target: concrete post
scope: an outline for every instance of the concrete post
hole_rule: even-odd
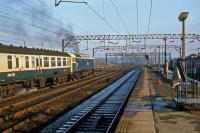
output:
[[[95,50],[94,52],[95,48],[93,48],[93,56],[94,58]]]
[[[64,52],[65,45],[64,42],[65,42],[63,38],[62,41],[62,52]]]
[[[106,52],[106,63],[108,62],[108,57],[107,56],[108,56]]]
[[[185,56],[185,21],[182,21],[182,58],[184,61],[186,57]]]
[[[182,64],[184,70],[185,72],[185,58],[186,60],[185,54],[186,56],[185,51],[186,53],[185,48],[185,20],[187,19],[189,12],[181,12],[178,18],[181,23],[182,21],[182,40],[181,38],[182,42],[182,61],[183,59]]]

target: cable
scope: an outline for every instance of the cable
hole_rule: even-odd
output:
[[[9,31],[11,30],[0,29],[0,31],[4,32],[8,32],[14,34],[18,36],[19,35],[23,35],[23,37],[28,37],[26,38],[34,39],[29,36],[27,36],[29,35],[21,32]],[[57,41],[49,39],[50,37],[47,39],[45,39],[47,41],[52,42],[52,41],[57,43],[61,43],[61,41]],[[44,39],[44,38],[33,36],[37,39],[39,39],[44,40]],[[0,24],[0,26],[5,26],[8,27],[5,25]]]
[[[111,30],[118,34],[120,33],[116,31],[111,24],[106,21],[98,12],[87,3],[87,5],[86,3],[87,7],[91,9],[100,19],[104,21]],[[81,1],[86,2],[84,0]]]
[[[103,9],[102,7],[103,11],[103,17],[105,20],[105,0],[103,0]]]
[[[138,4],[138,0],[136,0],[136,6],[137,18],[137,36],[138,34],[138,28],[139,20],[138,15],[139,17],[138,13],[139,15]]]
[[[150,30],[150,26],[152,13],[152,3],[153,5],[152,1],[153,0],[151,0],[151,4],[149,17],[148,25],[148,29],[147,33],[149,34]]]
[[[153,3],[152,0],[151,0],[151,4],[149,14],[148,27],[147,32],[147,36],[149,34],[150,30],[150,26],[152,13],[152,7]],[[146,54],[146,49],[147,39],[144,40],[145,48],[145,52]]]
[[[41,21],[41,22],[45,21],[47,23],[56,27],[59,27],[57,25],[49,23],[49,22],[38,18],[31,15],[31,16],[28,14],[21,11],[15,9],[11,7],[1,4],[0,3],[1,6],[7,9],[12,10],[16,13],[19,13],[24,15],[27,16],[34,18]],[[56,32],[45,28],[41,28],[41,26],[36,26],[33,24],[29,25],[31,24],[29,23],[30,24],[26,23],[27,24],[30,26],[42,29],[43,30],[56,33],[56,34],[63,35],[58,33],[57,34]],[[9,14],[8,13],[7,11],[6,13],[4,12],[6,14],[10,16],[13,16],[11,17],[17,19],[17,20],[12,19],[13,21],[19,21],[17,22],[22,21],[24,20],[21,19],[20,21],[18,16],[17,18],[16,17]],[[51,41],[53,40],[42,38],[41,39],[45,41],[45,40],[47,41]],[[26,6],[30,7],[32,6],[30,6],[24,2],[23,4],[27,5]],[[62,43],[58,41],[57,41],[57,43]],[[6,17],[8,18],[6,19],[11,19],[11,18]],[[0,17],[4,17],[6,16],[2,16]],[[49,38],[53,38],[51,37],[49,36]],[[0,12],[3,13],[3,11]],[[59,23],[61,22],[59,21],[58,21]],[[30,8],[32,9],[34,8]],[[22,23],[24,23],[23,21]],[[66,28],[65,30],[67,30]],[[55,40],[54,42],[56,42]]]
[[[200,24],[200,22],[199,22],[193,26],[189,31],[190,32],[197,28]]]
[[[3,40],[1,39],[0,41],[2,42],[15,43],[21,43],[19,42],[6,40]]]
[[[1,6],[8,9],[12,10],[16,12],[24,15],[30,17],[34,18],[42,22],[44,22],[50,25],[57,27],[57,25],[50,23],[48,23],[50,22],[42,19],[40,19],[36,17],[23,12],[15,9],[2,4],[0,4],[0,6]],[[66,28],[66,30],[67,30],[67,29]]]
[[[59,33],[55,31],[50,30],[46,28],[34,25],[31,24],[18,19],[15,17],[10,15],[12,18],[2,15],[0,15],[0,17],[8,19],[14,21],[22,23],[30,26],[35,27],[41,30],[47,31],[60,35],[64,35],[60,33]],[[63,36],[65,36],[68,37],[65,35]],[[16,19],[13,19],[14,18]]]
[[[116,6],[113,1],[114,0],[110,0],[112,4],[112,6],[113,6],[118,17],[120,21],[124,27],[125,30],[130,34],[127,27],[124,22]]]
[[[60,16],[60,18],[61,18],[67,22],[76,27],[76,28],[79,29],[79,32],[85,34],[86,35],[85,33],[87,33],[86,31],[82,29],[81,27],[73,23],[71,21],[64,17],[60,14],[59,13],[55,12],[57,15]],[[47,4],[40,0],[38,0],[42,4],[51,10],[55,11],[53,10],[54,9],[48,6]],[[81,31],[81,32],[80,31]],[[85,33],[84,32],[85,32]]]
[[[51,19],[61,24],[62,24],[60,21],[54,18],[53,17],[46,14],[42,14],[45,16],[46,16]],[[22,3],[23,4],[28,7],[32,9],[33,10],[37,10],[35,9],[24,1],[25,0],[20,0]],[[39,12],[40,12],[40,11],[39,10]]]

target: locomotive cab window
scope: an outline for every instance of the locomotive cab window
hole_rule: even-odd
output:
[[[49,67],[49,57],[44,57],[44,67]]]
[[[8,69],[12,69],[12,56],[10,55],[7,56],[8,64]]]
[[[25,56],[25,62],[26,68],[29,68],[29,57],[27,56]]]
[[[61,58],[57,58],[57,66],[61,66]]]
[[[56,66],[55,58],[53,56],[51,59],[51,66],[54,67]]]
[[[67,65],[66,60],[66,58],[63,58],[63,66],[66,66]]]
[[[20,58],[16,57],[16,68],[19,68],[19,59]]]

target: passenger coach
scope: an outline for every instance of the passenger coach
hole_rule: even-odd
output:
[[[12,94],[12,95],[16,92],[25,87],[31,88],[35,86],[42,88],[46,86],[51,84],[60,83],[76,78],[76,79],[93,74],[94,70],[94,58],[85,55],[75,54],[71,54],[50,50],[46,50],[31,48],[22,47],[8,46],[0,44],[0,62],[1,60],[0,69],[0,96],[4,96]]]

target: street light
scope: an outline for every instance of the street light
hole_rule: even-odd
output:
[[[185,56],[185,20],[187,19],[189,12],[181,12],[178,18],[180,22],[181,20],[182,24],[182,58],[184,61],[186,57]]]
[[[167,80],[168,76],[168,68],[167,55],[167,46],[166,41],[167,43],[167,38],[166,35],[163,39],[165,43],[164,47],[165,45],[164,49],[165,47],[164,52],[164,56],[165,60],[164,63],[165,61],[164,68],[164,76]]]

